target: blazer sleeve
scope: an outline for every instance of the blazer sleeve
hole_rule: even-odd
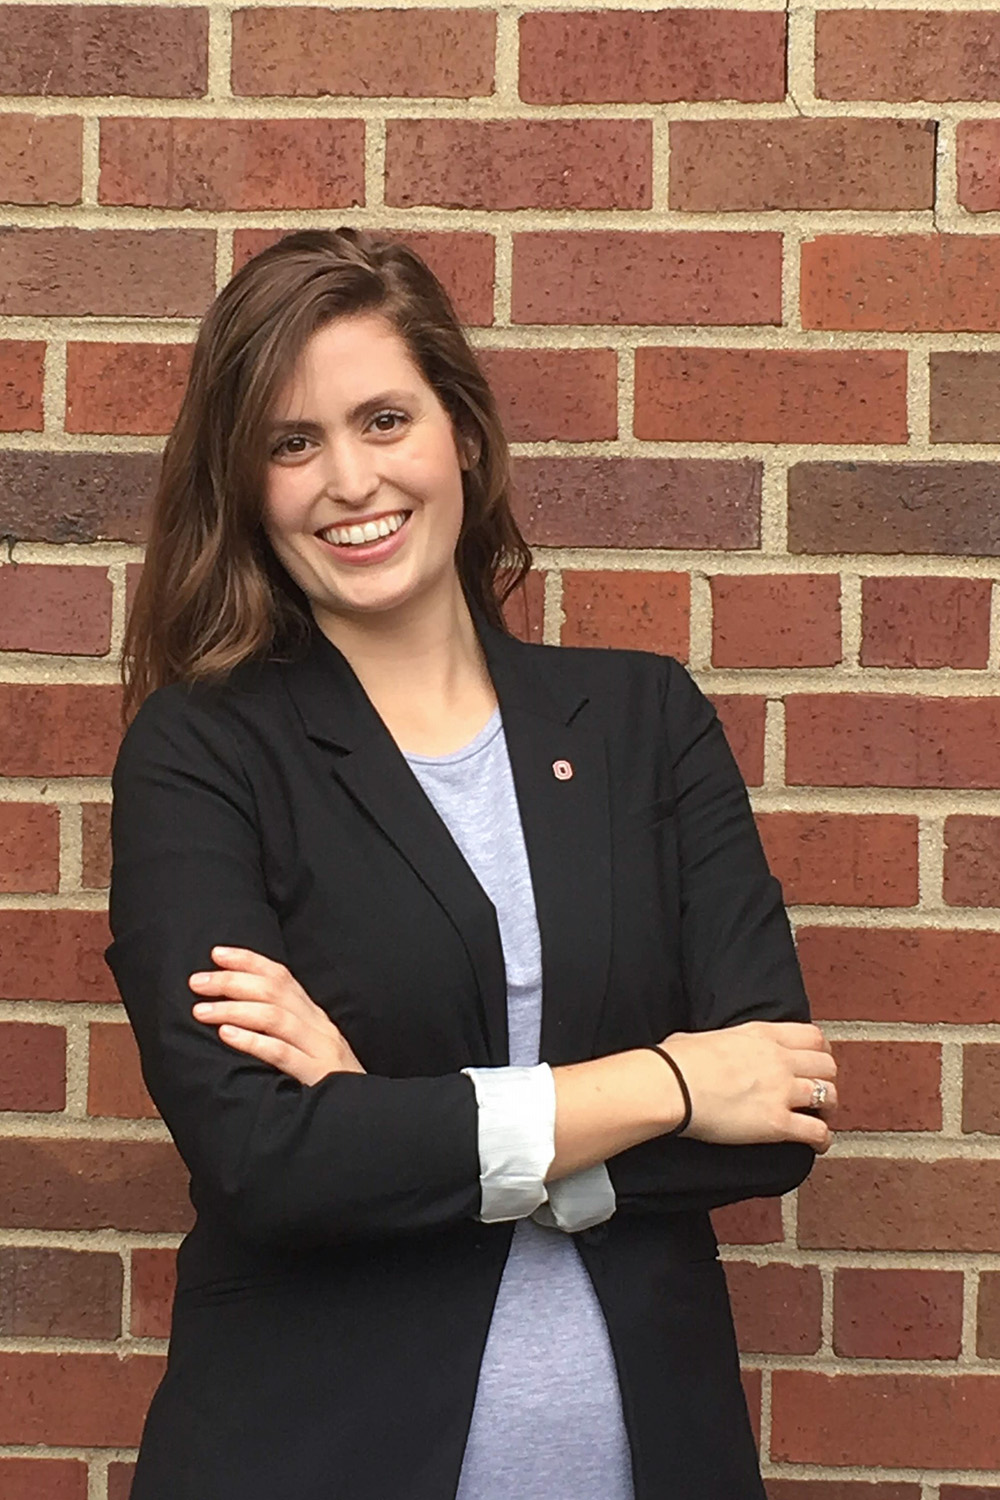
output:
[[[288,959],[277,914],[268,900],[262,863],[258,808],[232,732],[183,685],[170,685],[148,697],[124,737],[113,773],[111,943],[105,953],[138,1041],[146,1084],[192,1176],[192,1200],[223,1215],[237,1233],[252,1241],[297,1248],[354,1238],[422,1230],[477,1216],[480,1206],[477,1107],[473,1083],[463,1074],[404,1079],[335,1073],[308,1087],[223,1044],[215,1028],[193,1020],[189,973],[214,967],[210,949],[219,944],[248,947],[284,964]]]
[[[809,1007],[779,883],[769,872],[745,786],[713,707],[681,664],[667,657],[661,701],[661,741],[669,755],[675,785],[681,910],[680,951],[692,1031],[719,1029],[750,1020],[808,1021]],[[686,1138],[658,1138],[616,1156],[608,1164],[619,1207],[661,1211],[705,1210],[751,1197],[780,1195],[796,1187],[810,1171],[816,1153],[797,1142],[728,1146]]]

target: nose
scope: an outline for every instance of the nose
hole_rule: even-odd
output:
[[[331,498],[353,508],[361,508],[368,504],[379,488],[380,480],[377,465],[377,455],[369,446],[350,435],[346,435],[330,445],[324,489]]]

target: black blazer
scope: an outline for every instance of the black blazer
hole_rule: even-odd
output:
[[[145,1079],[190,1171],[196,1223],[181,1248],[167,1373],[150,1406],[132,1496],[136,1500],[444,1500],[454,1497],[491,1312],[513,1227],[481,1224],[475,1092],[462,1067],[507,1062],[505,975],[495,912],[342,655],[318,629],[297,659],[242,664],[223,686],[167,686],[148,697],[123,740],[114,773],[109,962],[139,1042]],[[807,1019],[808,1009],[778,883],[768,872],[742,782],[712,707],[677,661],[652,654],[525,645],[476,619],[503,716],[533,878],[543,948],[542,1058],[555,1066],[657,1041],[675,1029],[708,1029],[752,1018]],[[620,1154],[608,1164],[618,1203],[613,1219],[576,1237],[608,1322],[631,1444],[637,1500],[760,1500],[764,1496],[742,1393],[726,1289],[707,1212],[718,1204],[791,1190],[808,1173],[813,1153],[797,1145],[727,1147],[664,1138]],[[284,962],[344,1031],[369,1075],[332,1075],[308,1088],[229,1048],[191,1016],[190,972],[212,967],[211,946],[245,945]],[[570,780],[553,775],[557,759],[572,763]]]

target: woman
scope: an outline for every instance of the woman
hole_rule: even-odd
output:
[[[188,391],[168,446],[125,654],[129,725],[114,773],[110,962],[138,1039],[146,1081],[189,1169],[197,1222],[181,1248],[168,1369],[147,1418],[132,1500],[526,1500],[757,1500],[763,1493],[740,1384],[729,1307],[707,1211],[718,1204],[794,1188],[830,1140],[822,1109],[835,1105],[834,1060],[809,1015],[778,886],[767,871],[742,783],[712,708],[677,662],[650,654],[529,647],[505,633],[499,606],[529,564],[509,507],[506,447],[492,397],[440,285],[403,245],[347,230],[294,233],[248,263],[220,294],[200,329]]]

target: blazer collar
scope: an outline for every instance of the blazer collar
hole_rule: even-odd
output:
[[[530,866],[542,946],[543,988],[541,1058],[557,1065],[590,1057],[602,1005],[611,948],[611,879],[608,780],[604,736],[589,714],[587,693],[574,684],[559,651],[527,645],[488,624],[477,609],[472,614],[499,701]],[[345,657],[315,624],[307,652],[283,666],[283,677],[310,738],[333,749],[331,771],[425,882],[461,936],[476,976],[480,1014],[489,1064],[496,1066],[508,1062],[505,969],[494,908],[371,703]]]

